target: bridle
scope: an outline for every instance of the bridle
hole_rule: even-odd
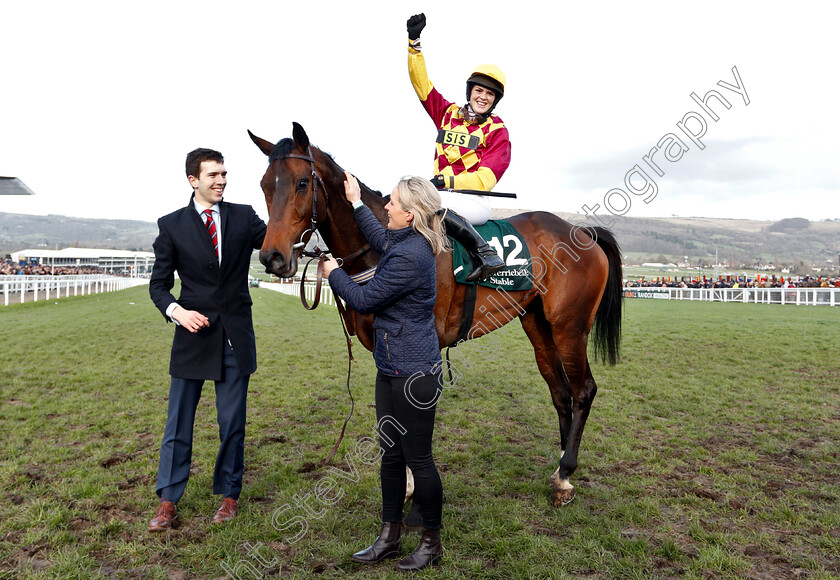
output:
[[[328,194],[322,178],[317,171],[311,151],[311,147],[307,147],[307,155],[303,155],[291,153],[275,158],[275,160],[281,160],[289,158],[301,159],[310,163],[310,168],[313,194],[312,197],[312,213],[310,221],[310,227],[302,232],[299,242],[293,245],[293,250],[302,249],[301,254],[307,257],[315,258],[319,258],[325,253],[321,252],[316,253],[305,250],[305,246],[312,234],[316,232],[318,224],[317,198],[317,185],[319,182],[324,193],[325,200],[328,204]],[[279,175],[275,173],[275,196],[279,195]],[[310,235],[304,239],[307,234]]]
[[[311,147],[307,147],[307,154],[303,155],[291,153],[277,157],[273,160],[281,160],[289,158],[301,159],[309,162],[310,166],[312,189],[312,214],[310,220],[310,227],[302,232],[299,242],[293,245],[293,256],[295,250],[300,250],[300,255],[310,259],[305,266],[301,281],[301,296],[304,307],[309,310],[316,308],[320,298],[320,292],[322,279],[320,266],[316,278],[316,295],[311,307],[305,300],[303,290],[306,272],[309,265],[312,261],[318,259],[319,265],[327,258],[327,253],[316,246],[311,250],[306,250],[305,247],[312,235],[317,234],[318,222],[318,213],[317,208],[318,196],[317,192],[319,182],[323,192],[325,203],[328,207],[329,201],[327,190],[321,177],[316,168],[314,158],[311,151]],[[360,256],[370,250],[370,245],[366,244],[345,257],[335,257],[340,268],[347,262]],[[275,174],[275,197],[279,192],[279,175]]]

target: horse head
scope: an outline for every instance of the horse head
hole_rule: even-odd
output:
[[[311,234],[317,229],[332,253],[338,257],[356,256],[355,268],[368,267],[375,263],[369,255],[359,251],[366,243],[353,218],[353,210],[344,193],[345,172],[330,156],[311,144],[306,132],[298,123],[293,123],[293,137],[283,139],[273,144],[248,132],[252,140],[269,159],[269,165],[261,181],[269,215],[266,234],[260,253],[260,260],[268,272],[284,278],[292,277],[296,273],[298,260]],[[363,199],[381,221],[385,221],[384,206],[387,200],[360,182]]]
[[[269,216],[266,234],[260,253],[260,260],[268,272],[284,278],[292,277],[297,271],[298,259],[312,233],[329,219],[329,193],[342,186],[344,177],[340,170],[329,157],[311,144],[305,130],[297,123],[293,123],[293,137],[283,139],[274,144],[258,137],[248,131],[250,138],[269,159],[269,165],[261,181]]]

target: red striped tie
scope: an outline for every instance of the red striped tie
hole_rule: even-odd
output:
[[[203,213],[205,214],[206,218],[205,224],[210,235],[211,240],[213,244],[215,255],[218,260],[218,243],[216,227],[215,223],[212,216],[212,209],[205,209]]]

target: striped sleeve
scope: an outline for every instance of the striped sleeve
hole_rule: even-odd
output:
[[[440,127],[446,110],[453,104],[444,98],[440,94],[434,87],[427,74],[425,60],[422,53],[416,50],[409,44],[408,65],[409,75],[414,89],[424,108],[434,122],[436,126]]]

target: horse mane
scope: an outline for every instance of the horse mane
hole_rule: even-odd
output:
[[[295,141],[290,138],[284,138],[277,142],[274,146],[269,156],[269,163],[276,161],[283,158],[292,153],[296,146]],[[384,197],[381,192],[368,186],[359,180],[360,185],[381,198]],[[320,149],[317,149],[325,155],[343,172],[344,170],[335,160],[333,155]]]
[[[276,143],[269,156],[269,162],[274,162],[290,154],[295,146],[294,140],[290,138],[284,138]]]

